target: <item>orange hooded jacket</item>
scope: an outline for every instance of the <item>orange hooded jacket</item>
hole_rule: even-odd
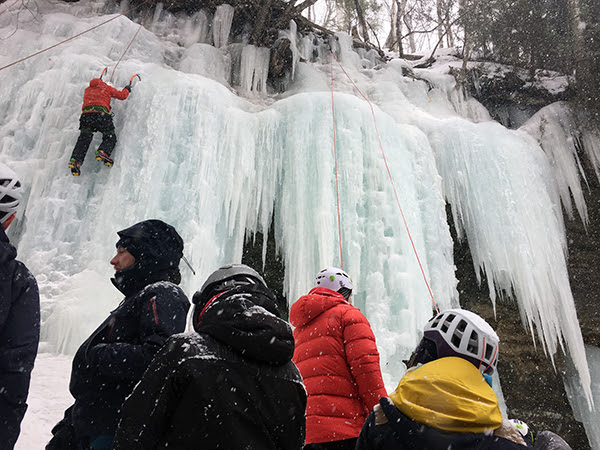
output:
[[[111,106],[110,108],[111,99],[114,98],[121,100],[125,100],[130,93],[128,89],[119,90],[105,83],[99,78],[95,78],[90,81],[89,86],[85,89],[84,94],[82,110],[88,108],[85,112],[99,112],[88,109],[89,106],[101,106],[105,108],[110,112]]]

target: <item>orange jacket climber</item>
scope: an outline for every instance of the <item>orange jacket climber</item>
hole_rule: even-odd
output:
[[[111,105],[111,99],[115,98],[119,100],[125,100],[129,95],[130,91],[127,87],[119,90],[105,83],[99,78],[95,78],[90,81],[89,86],[85,89],[84,93],[82,111],[85,112],[92,112],[87,109],[88,107],[97,105],[105,107],[110,113]]]
[[[96,153],[96,159],[109,167],[113,164],[111,154],[116,144],[115,128],[112,120],[111,103],[112,98],[123,100],[127,99],[131,91],[131,83],[120,90],[108,85],[99,78],[94,78],[90,82],[88,87],[84,90],[82,113],[80,117],[80,135],[71,156],[68,166],[74,176],[79,176],[81,172],[81,166],[93,137],[93,133],[102,132],[103,139]]]

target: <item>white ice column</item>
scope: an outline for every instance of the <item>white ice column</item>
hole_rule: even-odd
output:
[[[213,20],[213,38],[215,47],[220,48],[227,45],[234,14],[234,9],[231,5],[223,4],[217,7]]]

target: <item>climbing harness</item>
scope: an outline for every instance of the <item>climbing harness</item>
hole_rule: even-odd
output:
[[[414,253],[416,258],[423,278],[435,309],[437,313],[440,313],[425,273],[409,228],[402,208],[400,202],[399,198],[387,160],[377,125],[374,109],[371,103],[365,95],[361,91],[345,70],[338,60],[333,52],[331,52],[331,73],[332,111],[333,113],[333,61],[334,59],[354,87],[369,105],[372,114],[376,133],[383,159],[393,190],[397,204]],[[338,223],[340,238],[340,260],[341,258],[341,225],[339,219],[339,195],[338,197]],[[334,154],[336,149],[335,138],[335,116],[333,125],[334,131]],[[337,154],[336,157],[336,190],[337,188]]]

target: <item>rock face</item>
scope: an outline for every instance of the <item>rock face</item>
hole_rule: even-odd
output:
[[[533,73],[523,69],[482,62],[469,64],[466,75],[457,69],[451,69],[450,73],[465,86],[470,95],[474,97],[484,105],[494,119],[508,128],[515,129],[519,127],[541,108],[551,103],[574,98],[576,93],[571,86],[572,79],[559,73],[547,71],[537,71]]]

